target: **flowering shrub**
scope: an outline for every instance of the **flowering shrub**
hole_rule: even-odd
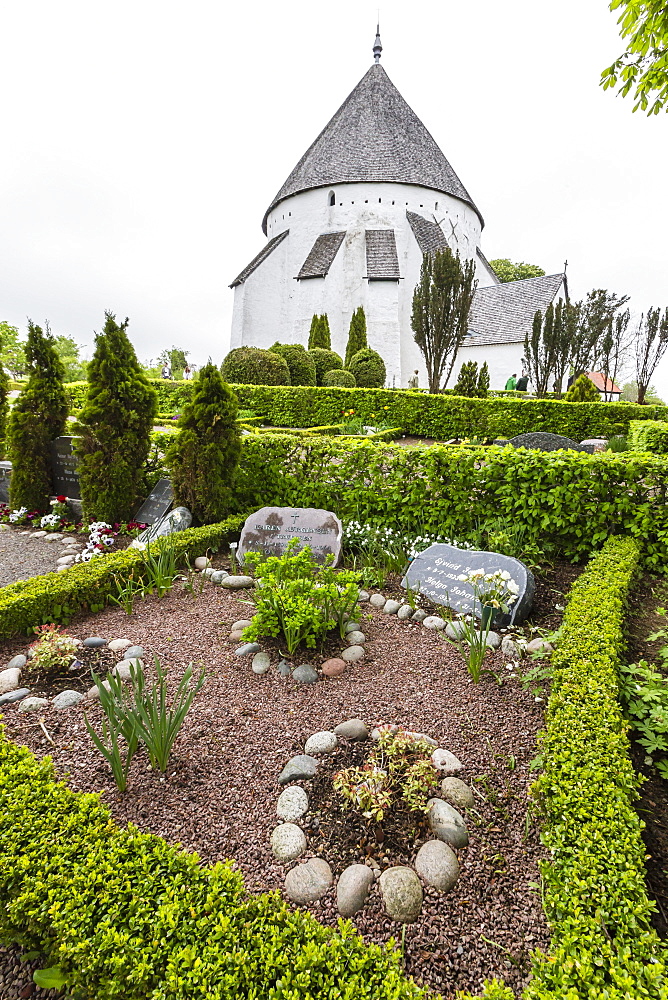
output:
[[[59,627],[53,624],[47,624],[36,629],[39,636],[38,640],[31,645],[32,654],[31,661],[31,667],[47,674],[57,673],[68,668],[76,657],[77,651],[77,644],[70,636],[63,633]]]
[[[412,811],[426,811],[429,792],[438,782],[438,772],[430,758],[434,747],[419,735],[402,729],[392,730],[388,727],[381,727],[377,746],[369,755],[363,767],[350,767],[333,776],[333,787],[343,798],[346,805],[359,811],[364,818],[382,822],[386,812],[400,799]]]
[[[516,602],[519,591],[519,586],[511,577],[508,571],[497,570],[488,574],[482,569],[471,570],[467,568],[466,572],[458,576],[458,580],[471,584],[473,588],[475,597],[481,606],[494,608],[501,611],[505,614],[509,614],[509,606]]]
[[[66,504],[66,496],[60,495],[49,502],[52,509],[51,514],[45,515],[40,519],[40,524],[41,528],[49,530],[55,530],[61,527],[68,526],[75,527],[69,516],[69,511]]]
[[[26,507],[22,507],[16,510],[13,510],[9,513],[8,517],[9,523],[24,524],[27,520],[28,511]]]
[[[89,537],[86,547],[76,558],[76,562],[88,562],[93,558],[105,553],[105,551],[113,545],[115,535],[116,535],[111,525],[103,521],[99,521],[89,524]]]

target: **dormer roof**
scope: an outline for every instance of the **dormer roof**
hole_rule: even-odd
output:
[[[320,187],[331,187],[341,183],[382,182],[413,184],[448,194],[470,205],[483,220],[474,202],[432,136],[395,87],[380,63],[371,67],[300,160],[274,198],[263,219],[263,231],[267,234],[267,218],[278,203],[295,194]]]

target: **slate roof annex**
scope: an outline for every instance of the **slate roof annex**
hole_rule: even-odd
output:
[[[321,187],[331,187],[341,183],[368,182],[386,182],[418,185],[451,195],[470,205],[483,220],[472,199],[432,136],[392,83],[381,65],[377,63],[371,67],[300,160],[274,198],[263,219],[263,232],[267,233],[267,218],[276,205],[284,199],[301,192]]]
[[[287,230],[267,241],[264,247],[256,256],[242,271],[228,287],[232,288],[244,282],[256,268],[260,266],[280,243],[288,236],[290,230]]]
[[[407,211],[406,215],[419,247],[423,255],[446,249],[448,245],[445,235],[440,227],[437,223],[411,211]]]
[[[474,296],[469,319],[469,332],[463,343],[463,347],[470,347],[511,343],[524,343],[525,333],[531,329],[534,315],[537,310],[544,311],[556,296],[564,282],[564,273],[544,276],[477,288]]]
[[[366,276],[368,280],[400,280],[400,273],[394,229],[385,230],[366,230],[365,234],[366,248]]]
[[[316,239],[313,246],[299,272],[297,276],[299,280],[326,276],[346,235],[345,231],[319,235]]]

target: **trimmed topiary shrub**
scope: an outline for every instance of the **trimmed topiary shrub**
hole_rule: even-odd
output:
[[[25,506],[29,511],[45,511],[49,509],[49,501],[52,491],[49,445],[51,441],[65,432],[68,408],[63,382],[64,369],[54,345],[54,341],[47,327],[46,333],[38,326],[29,321],[25,352],[29,377],[27,384],[13,407],[8,427],[9,457],[13,466],[10,484],[10,504],[14,510]]]
[[[141,367],[126,333],[129,319],[118,325],[113,314],[107,311],[103,331],[96,335],[96,350],[88,368],[88,394],[75,430],[79,438],[76,449],[81,458],[79,470],[84,516],[88,522],[102,520],[112,524],[130,519],[143,492],[143,467],[150,449],[150,438],[157,407],[157,397]]]
[[[186,406],[180,420],[179,432],[167,451],[165,461],[169,468],[175,496],[175,503],[189,508],[196,520],[203,524],[222,520],[229,512],[232,495],[231,484],[241,452],[241,437],[239,427],[235,422],[238,410],[236,396],[224,382],[217,367],[210,362],[200,370],[192,400]]]
[[[311,322],[308,345],[309,350],[316,348],[331,349],[331,336],[327,313],[319,316],[314,315]]]
[[[564,398],[564,402],[600,402],[600,393],[590,378],[586,375],[582,373],[575,381],[568,390]]]
[[[354,375],[357,387],[368,388],[380,388],[384,386],[386,378],[386,371],[385,364],[381,356],[374,350],[366,348],[357,352],[346,367]]]
[[[316,370],[314,360],[302,345],[296,344],[290,344],[282,345],[277,343],[272,346],[271,351],[283,357],[288,365],[292,385],[316,386]]]
[[[8,406],[9,379],[1,363],[0,365],[0,459],[4,458],[5,453],[6,441]],[[0,350],[3,347],[0,340]]]
[[[291,385],[290,371],[286,359],[271,351],[250,347],[242,347],[231,350],[223,361],[221,367],[221,372],[224,380],[229,383],[264,385]]]
[[[347,368],[355,354],[368,347],[366,319],[364,310],[361,305],[353,314],[350,324],[345,357],[345,365]]]
[[[315,348],[308,351],[309,356],[313,359],[316,373],[316,384],[322,387],[324,376],[330,371],[336,369],[341,370],[343,367],[343,362],[341,357],[336,352],[322,348]]]
[[[326,373],[323,380],[323,386],[337,386],[351,388],[355,388],[357,384],[354,375],[350,371],[343,369],[333,369]]]

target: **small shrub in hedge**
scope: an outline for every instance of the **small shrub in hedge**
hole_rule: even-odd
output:
[[[631,450],[645,451],[663,455],[668,454],[668,421],[638,420],[632,420],[629,424],[628,444]]]
[[[79,471],[84,514],[87,521],[103,520],[112,523],[130,520],[144,489],[143,468],[149,453],[153,423],[157,408],[157,400],[126,333],[128,322],[127,317],[119,326],[112,313],[106,312],[103,331],[96,336],[95,354],[88,367],[88,395],[75,429],[78,438],[76,449],[81,458]]]
[[[275,385],[286,386],[291,384],[289,367],[285,359],[274,352],[252,347],[242,347],[231,350],[223,361],[221,368],[223,379],[228,383],[263,385]]]
[[[323,385],[324,376],[330,371],[335,369],[339,370],[343,368],[343,362],[340,356],[336,352],[322,348],[309,349],[308,353],[313,360],[316,372],[316,384],[319,386]]]
[[[368,347],[367,338],[367,330],[365,312],[361,305],[354,313],[351,319],[345,356],[345,367],[349,367],[350,362],[355,354]]]
[[[49,500],[52,490],[49,446],[51,441],[65,432],[67,416],[67,402],[63,384],[64,369],[56,350],[48,328],[45,334],[40,327],[29,321],[25,352],[29,375],[28,382],[12,408],[8,430],[9,445],[8,452],[13,465],[10,487],[10,504],[15,510],[25,506],[29,511],[46,511],[49,507]]]
[[[316,372],[314,360],[302,345],[296,344],[290,344],[282,345],[277,343],[272,346],[271,351],[283,357],[288,365],[292,385],[316,386]]]
[[[355,378],[357,387],[370,388],[380,388],[384,386],[386,378],[386,369],[382,357],[376,351],[366,348],[357,352],[351,359],[347,367]]]
[[[600,402],[601,397],[599,391],[591,380],[587,375],[581,374],[574,382],[568,390],[564,398],[564,402]]]
[[[229,514],[234,473],[241,453],[241,436],[236,420],[238,410],[236,397],[223,380],[217,367],[210,362],[201,369],[191,401],[185,407],[179,423],[179,431],[166,453],[165,461],[170,470],[176,503],[188,507],[198,523],[209,523],[221,520]]]
[[[308,343],[308,349],[320,348],[330,350],[331,348],[331,336],[327,314],[315,315],[312,318]]]
[[[0,364],[0,459],[4,458],[6,446],[7,419],[9,408],[8,400],[9,384],[9,379],[1,363]],[[0,339],[0,351],[3,346]]]
[[[323,385],[328,386],[337,386],[351,388],[356,388],[356,381],[353,373],[344,369],[332,369],[326,373],[323,379]]]

